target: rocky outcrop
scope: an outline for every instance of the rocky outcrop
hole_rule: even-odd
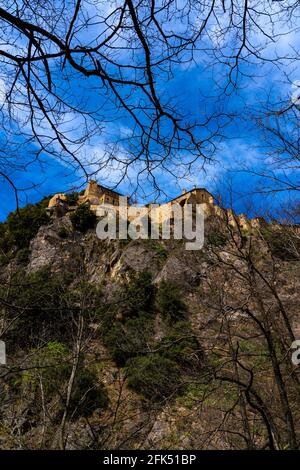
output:
[[[82,236],[78,233],[73,233],[72,226],[69,217],[66,216],[61,218],[53,218],[51,224],[40,228],[36,236],[32,241],[30,245],[30,254],[29,263],[27,267],[27,272],[34,272],[46,266],[51,266],[53,270],[60,270],[62,267],[72,269],[72,267],[80,255]]]

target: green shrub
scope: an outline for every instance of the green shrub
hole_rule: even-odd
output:
[[[72,354],[66,344],[56,341],[52,341],[42,348],[31,351],[29,368],[22,375],[22,385],[23,393],[29,393],[34,394],[38,405],[42,383],[43,388],[44,400],[49,401],[56,395],[60,398],[59,403],[60,412],[65,405],[66,387],[72,372]],[[79,358],[79,363],[76,372],[69,404],[69,414],[72,418],[76,418],[80,416],[89,416],[96,409],[102,409],[106,407],[108,403],[108,399],[106,391],[103,385],[99,380],[95,370],[84,366],[81,358]]]
[[[30,254],[31,252],[29,248],[22,248],[17,252],[16,259],[19,263],[24,264],[28,263]]]
[[[123,284],[116,296],[118,301],[109,306],[104,309],[99,309],[98,316],[101,318],[103,339],[105,345],[111,353],[112,357],[118,366],[124,366],[128,359],[137,355],[145,352],[153,335],[153,314],[154,288],[152,284],[152,277],[150,273],[143,272],[131,276],[127,282]]]
[[[151,317],[142,314],[141,316],[127,320],[124,324],[117,322],[108,330],[103,339],[105,345],[111,353],[113,359],[119,367],[123,367],[128,359],[147,352],[153,335],[153,321]]]
[[[8,253],[9,249],[11,248],[11,244],[9,243],[8,230],[7,223],[5,222],[1,222],[0,225],[0,252],[3,257],[3,262],[5,259],[5,258],[4,254]]]
[[[181,320],[185,315],[186,311],[186,307],[184,303],[180,298],[180,293],[177,286],[173,282],[163,280],[160,285],[156,297],[156,305],[161,313],[166,319],[170,321],[174,321]]]
[[[108,404],[108,396],[105,387],[99,380],[95,369],[85,367],[81,367],[77,372],[74,383],[74,387],[71,396],[69,407],[72,418],[76,418],[80,416],[88,417],[97,409],[105,409]]]
[[[23,373],[22,380],[22,384],[24,392],[29,392],[37,393],[40,388],[40,381],[42,381],[44,394],[47,400],[51,398],[55,392],[61,389],[62,386],[68,377],[71,371],[70,357],[70,353],[66,345],[57,341],[49,342],[44,348],[33,350],[30,355],[31,359],[28,370]]]
[[[77,204],[79,197],[79,193],[77,192],[66,193],[66,201],[68,205],[73,206]]]
[[[214,231],[209,232],[207,236],[207,240],[208,244],[213,246],[220,247],[225,245],[227,241],[227,238],[225,234],[218,230],[214,230]]]
[[[61,227],[59,231],[58,232],[59,237],[63,239],[64,239],[68,238],[69,234],[66,228],[65,227]]]
[[[35,344],[42,334],[44,340],[49,341],[54,338],[60,341],[68,342],[72,340],[72,330],[70,326],[82,311],[81,306],[84,302],[84,309],[90,321],[96,314],[97,309],[102,301],[101,291],[95,286],[85,282],[74,284],[76,280],[76,273],[72,272],[52,273],[50,269],[46,267],[33,273],[26,274],[21,269],[12,276],[11,285],[7,299],[7,306],[3,307],[6,317],[14,320],[5,338],[10,342],[10,348],[22,347],[27,348]],[[0,286],[0,297],[7,294],[7,288]]]
[[[118,308],[125,318],[136,316],[140,314],[148,313],[152,312],[154,297],[154,288],[152,284],[152,275],[148,272],[142,272],[132,276],[130,280],[123,285],[119,292],[120,300]]]
[[[145,356],[133,358],[128,361],[125,369],[129,387],[141,394],[147,399],[154,401],[160,401],[171,397],[172,394],[176,395],[182,384],[180,370],[175,362],[158,354],[153,354]]]
[[[40,227],[47,224],[50,221],[46,211],[48,200],[47,198],[36,204],[30,204],[16,211],[9,214],[6,222],[0,224],[0,249],[5,253],[7,253],[14,248],[19,249],[28,248],[31,241],[37,233]]]
[[[82,204],[78,206],[78,208],[70,215],[70,219],[72,223],[74,230],[77,230],[83,233],[84,233],[89,229],[94,228],[96,224],[97,218],[94,212],[91,211],[88,205],[84,204]]]
[[[161,354],[163,356],[174,361],[186,369],[188,367],[192,369],[200,367],[203,365],[204,357],[202,348],[201,348],[197,339],[187,323],[183,322],[178,322],[173,327],[169,334],[163,338],[160,344]]]
[[[126,349],[126,336],[123,325],[119,322],[116,322],[105,334],[103,338],[104,345],[107,347],[111,354],[112,358],[116,363],[119,367],[123,366],[130,355],[128,357],[128,352]]]
[[[158,256],[162,261],[166,260],[168,256],[168,252],[164,246],[160,243],[153,240],[151,242],[151,248],[155,251]]]
[[[0,266],[4,266],[8,264],[9,262],[9,257],[7,255],[0,253]]]
[[[284,260],[290,260],[299,259],[300,245],[300,241],[298,236],[293,233],[293,231],[287,228],[284,230],[280,230],[272,229],[272,227],[262,229],[262,233],[263,237],[267,244],[272,254],[278,258]]]

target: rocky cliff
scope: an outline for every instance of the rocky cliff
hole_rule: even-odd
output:
[[[299,369],[291,362],[291,344],[300,335],[299,308],[299,236],[289,226],[252,233],[233,228],[217,217],[207,221],[204,249],[197,251],[186,251],[184,242],[175,240],[136,240],[128,241],[98,240],[94,227],[82,232],[75,230],[68,215],[41,224],[25,247],[2,244],[0,308],[0,333],[7,346],[7,365],[0,368],[0,436],[2,448],[66,448],[70,449],[151,448],[202,449],[291,448],[299,438]],[[12,228],[6,224],[1,233],[3,240]]]

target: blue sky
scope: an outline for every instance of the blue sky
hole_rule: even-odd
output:
[[[290,82],[300,78],[300,68],[294,63],[290,66],[275,67],[267,63],[263,66],[253,60],[248,65],[243,63],[237,89],[227,94],[220,95],[220,88],[224,88],[228,70],[225,65],[217,64],[208,66],[203,54],[198,50],[193,62],[177,65],[174,69],[173,78],[165,82],[158,82],[158,92],[173,99],[178,109],[187,115],[200,117],[206,112],[221,110],[234,115],[232,120],[224,129],[224,140],[217,142],[213,162],[202,165],[202,160],[195,164],[189,177],[177,180],[166,171],[158,169],[155,175],[162,190],[161,201],[178,194],[183,189],[189,189],[194,186],[205,187],[215,195],[221,195],[224,206],[229,204],[229,185],[233,188],[233,205],[237,212],[246,212],[251,216],[279,206],[283,202],[293,202],[298,195],[282,192],[263,198],[261,194],[253,195],[261,187],[263,179],[247,172],[246,169],[256,172],[264,171],[266,153],[263,138],[255,122],[250,119],[250,112],[260,112],[267,95],[271,96],[275,102],[292,94],[291,84],[287,82],[286,74]],[[82,188],[83,179],[78,171],[58,159],[41,154],[41,162],[30,164],[25,171],[16,169],[11,174],[17,186],[25,190],[20,193],[21,205],[31,202],[36,202],[44,196],[58,192]],[[82,150],[83,156],[95,161],[105,152],[105,141],[117,142],[120,136],[129,132],[132,124],[125,114],[116,113],[114,121],[109,118],[103,124],[103,134],[86,143]],[[85,100],[87,108],[100,106],[102,112],[110,112],[104,101],[98,81],[75,75],[68,84],[68,94],[73,96],[74,103]],[[4,220],[9,212],[15,209],[15,198],[12,190],[6,182],[0,179],[0,220]],[[291,29],[290,33],[279,39],[276,44],[276,51],[281,54],[299,46],[298,36]],[[113,166],[98,173],[96,180],[113,188],[119,179],[119,169]],[[139,166],[131,168],[129,178],[123,180],[117,188],[123,194],[131,194],[135,187],[135,178]],[[21,144],[22,137],[18,137],[19,153],[24,160],[30,160],[38,148],[34,142]],[[152,201],[153,191],[150,182],[145,179],[137,195],[141,203]],[[80,127],[80,123],[76,118],[65,124],[69,132],[76,135]],[[0,135],[0,144],[8,140],[3,129]],[[62,77],[57,79],[61,88],[67,86]],[[0,101],[5,98],[0,84]],[[292,178],[300,178],[295,173]]]

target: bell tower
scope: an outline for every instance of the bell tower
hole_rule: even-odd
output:
[[[96,181],[94,180],[90,180],[84,194],[84,196],[88,197],[89,196],[101,196],[102,192],[100,187]]]

